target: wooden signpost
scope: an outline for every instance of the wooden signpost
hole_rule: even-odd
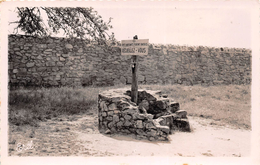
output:
[[[133,40],[122,40],[121,45],[121,55],[132,55],[132,76],[131,95],[131,101],[136,103],[137,105],[138,91],[138,79],[137,74],[138,64],[138,60],[137,56],[140,55],[147,55],[148,53],[148,45],[149,39],[141,39],[139,41],[137,35],[133,37]]]

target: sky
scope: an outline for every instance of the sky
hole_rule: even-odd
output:
[[[92,2],[84,3],[83,7],[93,7],[104,20],[104,21],[108,21],[111,16],[113,29],[110,31],[115,33],[116,39],[120,41],[123,40],[132,39],[134,35],[138,35],[138,39],[149,39],[149,43],[162,44],[184,45],[193,46],[200,46],[198,45],[217,47],[228,47],[251,48],[251,36],[252,22],[251,17],[252,15],[250,7],[244,4],[237,4],[227,3],[223,4],[217,3],[200,3],[200,5],[190,5],[193,3],[181,3],[165,1],[156,2],[148,1],[144,2],[140,1],[136,2],[114,2]],[[11,8],[9,14],[9,21],[16,19],[16,15]],[[9,26],[8,31],[12,32],[13,26]],[[65,5],[64,7],[69,6],[73,6],[71,5]]]

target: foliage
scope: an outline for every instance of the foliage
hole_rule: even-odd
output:
[[[111,21],[111,17],[108,22],[104,22],[104,21],[100,15],[98,15],[97,11],[94,11],[92,7],[86,8],[79,7],[73,8],[68,7],[64,8],[58,7],[18,7],[17,10],[18,17],[18,21],[12,22],[11,23],[17,24],[16,30],[16,34],[20,30],[24,32],[26,35],[41,36],[48,36],[53,34],[57,34],[63,31],[65,36],[70,37],[74,37],[84,39],[84,40],[97,42],[99,44],[105,44],[108,42],[115,42],[114,33],[110,34],[107,32],[112,28]],[[47,18],[47,26],[42,18]]]

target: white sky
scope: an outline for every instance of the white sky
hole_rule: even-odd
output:
[[[149,1],[127,2],[119,1],[121,2],[88,2],[81,5],[73,4],[73,5],[80,6],[93,7],[104,20],[108,21],[109,17],[113,17],[112,22],[113,29],[110,31],[114,32],[117,40],[132,39],[133,35],[138,35],[139,39],[149,39],[150,44],[151,43],[182,45],[188,45],[195,46],[199,45],[221,47],[234,47],[251,48],[251,10],[247,3],[228,3],[221,4],[216,2],[212,3],[200,3],[200,5],[192,5],[192,3],[166,2],[153,2]],[[15,13],[10,15],[9,20],[15,20]],[[9,33],[13,31],[11,25],[9,28]]]

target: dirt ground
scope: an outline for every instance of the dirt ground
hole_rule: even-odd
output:
[[[250,156],[250,131],[232,128],[229,126],[219,126],[219,124],[209,119],[194,117],[189,117],[189,120],[192,127],[193,131],[188,133],[184,132],[176,132],[169,136],[170,141],[164,142],[156,142],[145,140],[136,140],[133,136],[117,135],[108,135],[100,134],[98,130],[98,122],[97,115],[93,114],[83,115],[65,116],[58,118],[52,119],[45,122],[41,122],[39,127],[35,128],[27,126],[19,127],[13,125],[9,127],[9,156],[85,156],[89,157],[94,156],[145,156],[194,157],[245,157]]]

